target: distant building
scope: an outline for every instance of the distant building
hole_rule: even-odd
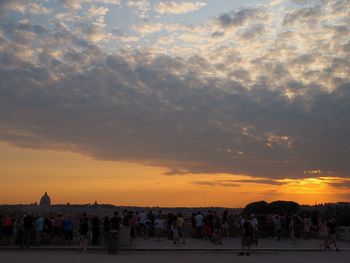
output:
[[[51,206],[51,200],[48,194],[47,193],[46,191],[45,194],[41,197],[40,202],[40,207],[47,208]]]

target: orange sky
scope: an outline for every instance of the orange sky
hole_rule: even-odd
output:
[[[53,203],[91,203],[96,200],[100,203],[109,203],[119,205],[158,206],[210,206],[241,207],[250,202],[260,200],[272,201],[277,200],[292,200],[304,204],[311,204],[324,202],[345,201],[346,191],[330,187],[328,182],[338,182],[344,179],[334,177],[330,178],[293,180],[289,179],[278,180],[273,184],[255,183],[250,181],[242,183],[233,183],[229,180],[255,180],[246,176],[223,174],[204,174],[164,175],[168,171],[164,168],[147,166],[134,163],[102,161],[93,159],[79,154],[41,150],[24,149],[5,144],[0,144],[0,173],[2,184],[2,190],[0,194],[0,203],[14,204],[19,203],[31,203],[39,200],[40,196],[47,190],[52,199]]]

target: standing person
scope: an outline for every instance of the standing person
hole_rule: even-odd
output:
[[[80,225],[79,229],[80,237],[80,241],[79,250],[81,251],[85,251],[87,250],[88,240],[88,234],[89,228],[88,219],[86,215],[86,213],[84,213],[82,218],[80,220]]]
[[[50,219],[46,217],[45,217],[44,221],[43,238],[43,243],[47,245],[50,244],[51,239],[52,227],[52,223]]]
[[[221,221],[221,235],[225,238],[229,237],[228,236],[229,231],[228,218],[228,211],[224,211]]]
[[[282,227],[281,218],[280,216],[276,214],[273,219],[272,224],[274,228],[275,233],[275,237],[278,242],[281,238]]]
[[[196,238],[200,239],[202,238],[203,228],[203,216],[200,211],[198,211],[196,217],[195,216],[196,228]]]
[[[2,221],[2,232],[4,235],[6,239],[6,245],[10,245],[11,243],[13,228],[13,220],[10,216],[6,216]],[[1,241],[1,236],[0,238],[0,243]]]
[[[74,224],[72,219],[69,216],[65,218],[63,222],[63,229],[66,243],[67,242],[70,246],[73,242],[73,236]]]
[[[180,238],[182,238],[182,243],[185,244],[185,240],[184,231],[185,221],[183,217],[181,212],[180,212],[177,217],[176,224],[177,230],[178,228],[179,240],[179,244],[180,242]]]
[[[111,228],[111,230],[114,230],[119,231],[120,227],[121,218],[119,216],[117,210],[116,212],[115,210],[114,215],[110,220]]]
[[[213,223],[213,227],[212,242],[214,242],[216,244],[222,244],[222,222],[219,217],[217,213],[215,211]]]
[[[163,221],[161,217],[161,215],[157,215],[156,219],[155,220],[155,228],[156,240],[159,241],[161,236],[163,233],[162,234],[163,226]]]
[[[129,222],[128,222],[130,229],[130,243],[132,243],[133,238],[135,238],[137,237],[137,233],[138,221],[137,216],[134,212],[130,211],[129,218]]]
[[[43,237],[44,223],[44,218],[41,216],[40,216],[36,219],[35,224],[35,243],[38,247],[39,246],[42,244]]]
[[[196,219],[195,221],[196,214],[194,212],[191,214],[191,218],[192,234],[192,238],[195,238],[196,236]]]
[[[149,221],[150,223],[149,236],[152,237],[155,235],[155,214],[150,210],[148,214]]]
[[[332,244],[333,244],[336,250],[336,251],[340,251],[337,245],[336,240],[336,227],[337,227],[335,218],[331,217],[333,218],[330,218],[327,225],[328,229],[328,238],[329,240],[327,246],[328,247],[330,248]]]
[[[306,217],[303,220],[303,231],[304,239],[306,240],[310,239],[311,235],[310,236],[311,228],[311,222],[310,218]]]
[[[259,244],[258,243],[258,221],[254,214],[251,214],[249,222],[250,222],[253,227],[253,240],[255,245]]]
[[[179,232],[177,226],[177,216],[175,215],[172,216],[171,224],[171,228],[173,244],[176,245],[177,243],[180,247],[179,236]]]
[[[61,245],[62,243],[63,227],[63,223],[64,219],[62,215],[63,214],[59,214],[59,215],[55,217],[53,225],[54,229],[54,241],[56,245]]]
[[[242,221],[242,234],[241,241],[242,251],[238,254],[240,255],[244,255],[245,251],[248,257],[250,254],[250,248],[254,242],[254,231],[253,227],[251,223],[246,216]]]
[[[148,217],[145,211],[144,210],[140,210],[142,211],[139,213],[138,219],[140,231],[140,235],[143,237],[146,237],[146,222],[148,221]]]
[[[111,230],[111,222],[108,216],[106,216],[103,221],[103,227],[104,233],[103,231],[104,237],[104,244],[108,244],[109,231]]]
[[[21,248],[25,247],[28,248],[31,242],[33,226],[33,217],[29,214],[28,214],[24,216],[23,223],[23,230],[24,230],[23,234],[23,238],[21,244]]]
[[[98,217],[96,216],[94,216],[91,223],[92,227],[92,245],[96,246],[97,244],[98,246],[98,241],[100,233],[100,221]]]
[[[22,217],[19,217],[15,220],[14,225],[15,242],[16,244],[21,246],[22,249],[23,247],[24,229],[24,216],[20,216]]]
[[[296,236],[295,238],[296,232],[295,217],[293,216],[290,220],[289,225],[290,237],[292,241],[292,244],[295,244],[296,240]]]

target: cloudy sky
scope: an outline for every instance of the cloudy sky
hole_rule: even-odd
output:
[[[134,0],[0,0],[0,173],[7,190],[0,194],[0,201],[7,203],[36,201],[46,189],[57,202],[90,202],[96,199],[102,202],[118,204],[186,206],[216,205],[239,206],[249,201],[287,199],[308,203],[331,201],[350,201],[350,0],[200,0],[196,1]]]

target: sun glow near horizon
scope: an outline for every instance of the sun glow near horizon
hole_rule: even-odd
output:
[[[342,200],[341,195],[346,193],[346,188],[343,192],[331,186],[332,183],[340,183],[347,179],[336,177],[327,177],[296,179],[278,179],[254,178],[249,176],[226,174],[193,174],[167,175],[168,169],[160,167],[150,166],[129,162],[117,162],[96,160],[90,157],[74,153],[21,148],[7,144],[0,144],[0,154],[3,164],[0,169],[0,174],[6,175],[6,180],[2,181],[3,189],[0,195],[0,203],[16,204],[37,202],[43,192],[48,191],[54,203],[93,203],[95,199],[100,203],[108,203],[118,205],[176,207],[201,207],[205,206],[242,207],[248,203],[259,200],[273,201],[278,200],[292,200],[302,204],[310,204]],[[12,193],[15,188],[16,194]]]

